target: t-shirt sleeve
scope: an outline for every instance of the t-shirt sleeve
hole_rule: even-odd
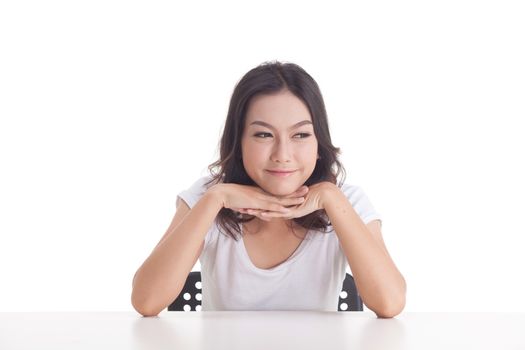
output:
[[[190,209],[194,207],[197,202],[199,201],[206,191],[206,187],[205,184],[212,178],[209,176],[204,176],[199,179],[192,184],[189,188],[178,193],[176,201],[176,206],[178,206],[181,199],[187,204]],[[205,237],[205,248],[211,240],[213,235],[216,230],[214,231],[215,223],[213,223],[207,233]]]
[[[197,203],[204,194],[206,190],[204,186],[209,179],[209,177],[202,177],[196,181],[188,188],[178,193],[176,202],[176,206],[178,206],[181,199],[191,208]]]
[[[380,220],[382,223],[382,217],[380,213],[376,210],[368,197],[360,186],[344,184],[341,188],[342,191],[345,195],[358,215],[359,215],[362,221],[366,224],[374,220]]]

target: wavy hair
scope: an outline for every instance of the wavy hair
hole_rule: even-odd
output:
[[[306,71],[296,64],[274,61],[263,63],[247,72],[236,85],[232,94],[222,136],[219,143],[220,153],[219,159],[207,167],[212,177],[204,186],[208,188],[217,183],[231,183],[256,186],[255,182],[247,175],[242,160],[241,140],[249,103],[254,96],[264,94],[271,94],[287,90],[300,99],[305,103],[311,116],[314,132],[318,142],[318,150],[319,158],[311,175],[303,185],[309,186],[324,181],[336,184],[337,178],[342,176],[337,186],[341,187],[346,177],[346,171],[338,159],[341,150],[333,145],[330,136],[326,111],[322,95],[317,83]],[[224,234],[223,230],[234,239],[238,240],[234,233],[242,236],[240,224],[253,220],[256,216],[238,213],[228,208],[222,208],[216,218],[220,233]],[[292,219],[295,223],[308,230],[312,229],[321,230],[326,233],[331,224],[325,210],[317,210],[305,216]]]

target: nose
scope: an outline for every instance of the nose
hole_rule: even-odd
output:
[[[283,163],[287,163],[291,161],[290,150],[290,148],[287,142],[282,141],[278,141],[277,143],[276,141],[274,148],[272,152],[271,160],[274,162]]]

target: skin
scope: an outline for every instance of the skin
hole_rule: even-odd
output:
[[[290,197],[295,191],[299,190],[313,172],[318,156],[318,143],[315,135],[310,113],[304,102],[287,90],[270,95],[258,95],[253,98],[248,107],[241,143],[243,165],[250,178],[263,190],[267,193],[279,197]],[[258,214],[263,212],[258,210],[255,224],[262,230],[268,232],[281,232],[290,228],[290,219],[281,218],[277,216],[267,217]],[[296,170],[293,174],[287,177],[277,177],[267,172],[268,169],[291,169]],[[307,190],[306,185],[301,192],[305,194]],[[303,124],[294,128],[296,124],[307,121]],[[240,212],[251,213],[240,208]]]

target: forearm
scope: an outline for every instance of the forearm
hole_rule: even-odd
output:
[[[328,200],[323,200],[323,206],[330,220],[349,263],[358,290],[365,305],[380,317],[392,317],[398,314],[403,309],[405,302],[406,282],[389,255],[375,239],[371,233],[342,192],[338,189],[331,188],[328,192]]]
[[[170,233],[157,246],[138,270],[133,280],[132,303],[141,314],[156,315],[179,294],[193,265],[208,230],[222,207],[222,199],[215,191],[208,191],[203,196],[188,213],[176,228]]]

